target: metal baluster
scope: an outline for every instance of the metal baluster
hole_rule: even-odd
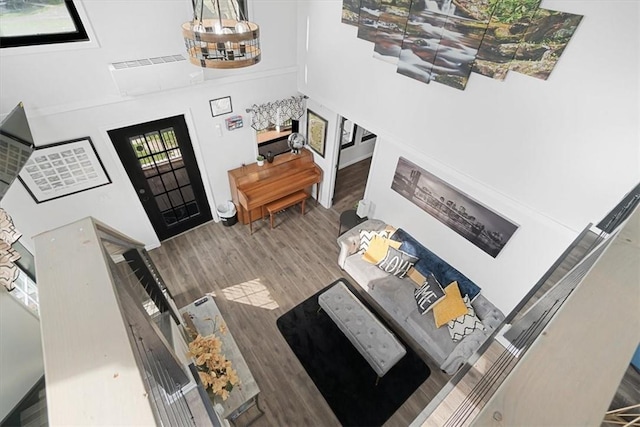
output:
[[[159,407],[158,402],[162,398],[158,397],[159,391],[151,382],[151,378],[153,378],[153,374],[150,370],[151,366],[144,347],[143,339],[136,334],[133,325],[129,324],[135,342],[137,350],[143,365],[145,374],[143,377],[147,384],[148,392],[151,394],[150,401],[161,424],[163,424],[162,415]]]
[[[190,421],[190,425],[194,425],[195,427],[195,422],[193,414],[187,402],[186,397],[183,392],[181,388],[179,388],[178,391],[181,397],[180,398],[180,405],[186,419]]]
[[[150,352],[153,359],[159,367],[159,372],[163,386],[166,393],[168,387],[172,384],[171,395],[173,401],[168,405],[177,423],[179,417],[176,415],[181,415],[180,413],[176,413],[175,406],[175,402],[174,395],[176,389],[179,390],[178,386],[170,377],[167,371],[155,355],[151,349]],[[181,425],[186,425],[185,423]]]
[[[161,371],[151,350],[144,349],[146,352],[151,353],[151,357],[149,358],[151,361],[150,365],[155,372],[153,376],[156,382],[157,386],[162,386],[162,387],[166,394],[166,387],[161,381]],[[175,425],[172,419],[172,412],[171,414],[165,402],[164,396],[161,396],[161,401],[158,403],[161,403],[167,417],[167,421],[169,424],[169,426]]]

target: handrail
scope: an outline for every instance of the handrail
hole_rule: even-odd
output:
[[[585,332],[589,322],[572,325],[571,318],[599,313],[594,304],[614,304],[625,313],[633,311],[630,306],[637,298],[637,265],[639,261],[637,231],[640,224],[640,208],[636,207],[634,213],[614,234],[600,233],[581,259],[566,275],[517,320],[516,317],[526,304],[522,304],[507,317],[515,325],[504,334],[505,345],[492,335],[411,425],[463,426],[478,423],[484,425],[506,425],[535,417],[540,421],[550,412],[559,417],[563,411],[548,399],[554,391],[536,376],[558,378],[558,366],[567,366],[575,381],[581,370],[573,363],[576,349],[586,350],[581,354],[583,364],[597,370],[593,365],[600,362],[596,351],[592,356],[586,348],[617,338],[602,328]],[[626,351],[632,348],[637,340],[629,339],[611,346],[619,349],[611,366],[612,377],[607,379],[606,388],[589,391],[589,402],[598,405],[611,397],[605,395],[615,384],[615,376],[625,359]],[[574,356],[556,355],[552,363],[541,362],[553,356],[549,349],[558,349],[558,340],[570,340],[567,349]],[[582,401],[578,403],[579,392],[572,402],[592,417],[597,416],[598,408]],[[544,401],[549,408],[531,406],[525,397],[521,405],[515,405],[513,393],[526,395],[540,404]],[[593,293],[606,280],[607,295],[611,298],[602,299],[605,294]],[[616,334],[628,337],[638,332],[630,325],[626,335],[616,329]],[[577,333],[582,337],[590,336],[584,341],[578,341],[572,336]],[[624,322],[625,316],[618,316],[614,322]],[[527,297],[535,298],[533,290]],[[549,334],[544,340],[540,334]],[[621,298],[613,295],[629,295]],[[568,249],[563,256],[570,254]],[[588,236],[584,231],[581,236]]]
[[[144,338],[136,332],[134,325],[130,324],[130,330],[135,342],[135,346],[140,360],[143,366],[144,371],[142,376],[150,395],[150,401],[154,409],[154,412],[160,419],[159,425],[184,426],[196,426],[193,414],[182,391],[182,387],[178,379],[174,379],[172,374],[145,343]]]

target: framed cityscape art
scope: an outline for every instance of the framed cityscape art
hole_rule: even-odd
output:
[[[89,137],[37,147],[23,168],[18,177],[37,204],[112,183]]]
[[[399,194],[449,228],[494,258],[498,255],[519,227],[516,223],[487,207],[478,201],[417,165],[401,156],[398,161],[391,188]]]

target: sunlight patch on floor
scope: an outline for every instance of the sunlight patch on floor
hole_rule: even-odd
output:
[[[258,278],[246,282],[228,287],[222,290],[222,294],[227,300],[271,310],[275,309],[279,307],[278,303],[274,300],[266,286]]]

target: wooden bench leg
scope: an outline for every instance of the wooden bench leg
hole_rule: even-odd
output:
[[[304,215],[305,213],[305,207],[306,199],[304,199],[303,201],[302,199],[301,206],[301,214]]]
[[[274,212],[270,212],[270,226],[272,230],[274,227]]]

